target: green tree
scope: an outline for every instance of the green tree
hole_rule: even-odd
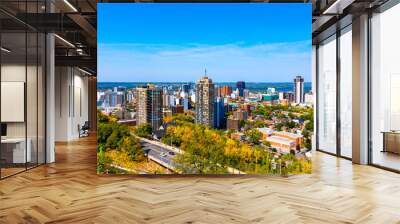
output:
[[[258,144],[260,139],[262,138],[262,133],[256,129],[251,129],[245,132],[245,136],[249,139],[250,142],[254,144]]]
[[[246,121],[244,120],[240,120],[239,123],[240,127],[244,127],[246,123]]]
[[[151,137],[152,132],[152,128],[150,124],[146,123],[139,125],[135,130],[135,134],[140,137],[147,138]]]
[[[271,143],[269,141],[265,140],[261,143],[264,145],[268,147],[271,147]]]
[[[131,135],[129,136],[125,136],[122,140],[120,147],[120,149],[126,152],[128,152],[127,153],[132,161],[143,161],[145,158],[144,153],[142,149],[139,139]]]
[[[290,129],[295,128],[297,126],[295,122],[293,121],[287,121],[289,122],[285,122],[285,126],[289,128]]]
[[[284,126],[283,123],[275,123],[274,125],[276,130],[281,131],[282,131],[282,127]]]
[[[304,136],[303,140],[302,145],[303,143],[303,147],[308,148],[306,149],[311,150],[312,146],[310,132],[306,129],[305,128],[302,132],[303,138]]]
[[[116,123],[113,124],[111,124],[113,130],[111,134],[107,139],[105,144],[105,148],[108,149],[119,149],[119,147],[124,136],[129,136],[130,134],[129,130],[127,126]]]
[[[183,123],[187,122],[188,123],[194,123],[194,118],[192,116],[183,114],[177,114],[173,116],[173,120],[177,123]]]
[[[309,120],[305,122],[305,126],[304,126],[307,131],[313,131],[314,125],[313,121],[311,120]]]
[[[98,126],[97,137],[98,141],[98,145],[100,146],[105,144],[109,136],[112,134],[113,130],[113,126],[112,124],[104,123],[99,123]]]
[[[111,166],[112,160],[110,157],[106,156],[104,151],[100,146],[100,149],[97,155],[97,163],[96,170],[98,174],[107,173],[116,173],[118,172],[115,168]]]
[[[110,121],[110,120],[109,116],[105,115],[99,110],[97,110],[97,119],[99,123],[106,123]]]
[[[275,115],[278,119],[282,119],[286,117],[285,116],[284,114],[280,112],[276,112],[276,115]]]

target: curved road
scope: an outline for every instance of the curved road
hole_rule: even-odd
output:
[[[142,146],[145,153],[146,154],[149,156],[159,160],[167,164],[171,167],[176,167],[176,165],[173,160],[176,154],[175,152],[167,148],[141,140],[140,141],[140,142]]]

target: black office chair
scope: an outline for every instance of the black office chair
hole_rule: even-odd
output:
[[[79,132],[79,138],[84,137],[90,136],[89,135],[89,130],[90,128],[89,121],[85,121],[84,125],[81,127],[79,127],[81,125],[78,125]]]

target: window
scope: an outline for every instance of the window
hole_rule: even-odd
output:
[[[336,153],[336,93],[336,36],[334,35],[319,45],[318,52],[318,106],[318,149],[324,151],[331,153]]]
[[[352,158],[352,33],[351,26],[349,26],[341,31],[340,42],[340,89],[340,152],[341,156]]]
[[[0,66],[1,95],[0,100],[2,135],[0,147],[0,178],[4,178],[37,166],[37,165],[45,163],[45,70],[45,35],[32,28],[32,29],[22,23],[9,23],[0,23],[0,45],[1,49]],[[17,11],[21,14],[26,13],[41,13],[43,1],[36,1],[34,2],[19,2]],[[0,12],[0,17],[5,20],[14,21],[14,18]],[[0,6],[15,5],[15,2],[1,2]]]
[[[400,43],[400,34],[398,31],[398,23],[400,20],[400,4],[399,4],[379,14],[374,15],[371,19],[371,39],[372,43],[371,56],[372,61],[371,82],[370,112],[371,128],[371,139],[372,143],[371,154],[372,163],[381,166],[397,170],[400,170],[400,102],[399,98],[400,94],[400,65],[399,61]]]

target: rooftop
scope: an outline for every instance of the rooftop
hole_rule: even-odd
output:
[[[266,138],[267,141],[272,142],[288,145],[294,145],[295,143],[295,142],[286,138],[277,136],[271,136]]]

